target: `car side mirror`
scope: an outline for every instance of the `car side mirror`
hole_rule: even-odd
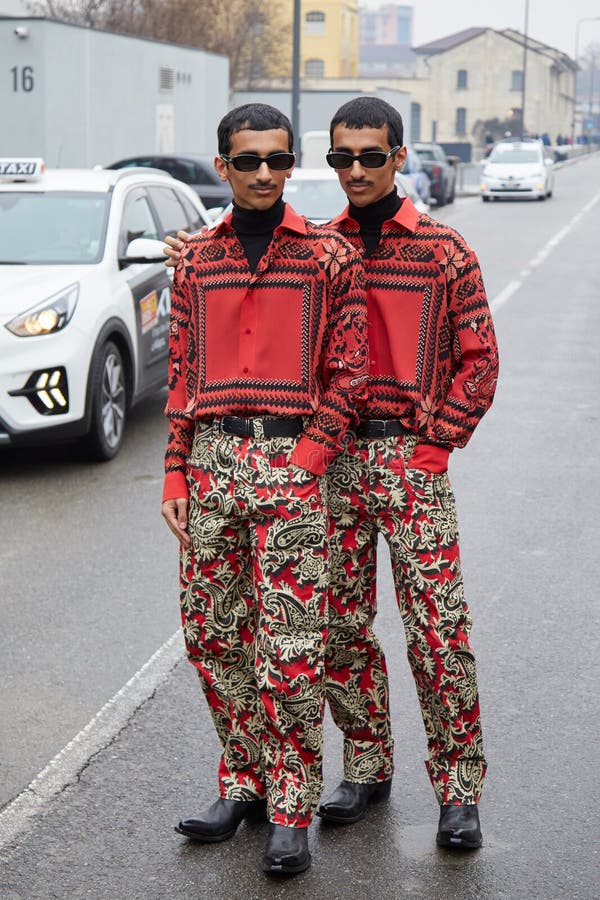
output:
[[[119,259],[119,264],[122,266],[135,263],[144,263],[151,264],[165,261],[165,254],[163,253],[164,243],[158,240],[143,238],[136,238],[128,244],[124,257]]]

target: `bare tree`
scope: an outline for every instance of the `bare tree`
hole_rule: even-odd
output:
[[[28,4],[33,12],[63,21],[191,46],[227,56],[230,62],[230,78],[232,84],[250,86],[259,79],[270,76],[289,77],[291,68],[291,0],[282,3],[275,0],[230,0],[226,5],[220,0],[179,0],[176,6],[163,0],[53,0]]]

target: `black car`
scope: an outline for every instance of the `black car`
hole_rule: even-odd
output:
[[[213,157],[209,155],[167,154],[155,154],[151,155],[141,155],[120,160],[106,167],[110,169],[118,169],[137,166],[149,167],[166,171],[175,178],[187,184],[195,190],[207,209],[226,206],[232,200],[232,193],[228,183],[220,180],[214,168]]]
[[[416,142],[412,146],[421,159],[424,168],[429,176],[431,196],[436,202],[438,207],[454,201],[456,185],[457,169],[454,161],[447,156],[443,148],[438,143]]]

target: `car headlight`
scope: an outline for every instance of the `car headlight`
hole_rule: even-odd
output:
[[[15,335],[21,337],[37,336],[51,334],[61,330],[66,326],[72,317],[78,300],[79,284],[75,283],[55,294],[8,322],[5,327]]]

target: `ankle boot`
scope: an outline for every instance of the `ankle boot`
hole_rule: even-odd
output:
[[[457,805],[447,805],[441,806],[438,830],[436,840],[438,846],[454,850],[466,850],[479,848],[482,844],[482,835],[480,827],[478,808],[477,804],[461,804]]]
[[[192,839],[203,842],[219,842],[227,840],[233,836],[243,818],[253,814],[264,815],[266,811],[266,801],[262,799],[247,801],[224,799],[218,799],[201,818],[190,818],[181,820],[175,828],[176,832]]]
[[[270,824],[268,838],[263,863],[263,872],[270,874],[297,874],[309,868],[311,862],[311,858],[308,848],[308,829],[291,827],[274,824]]]
[[[357,822],[364,817],[369,802],[376,802],[388,799],[391,791],[391,779],[384,781],[362,784],[343,780],[329,798],[317,808],[316,814],[325,821],[337,824],[349,824]]]

